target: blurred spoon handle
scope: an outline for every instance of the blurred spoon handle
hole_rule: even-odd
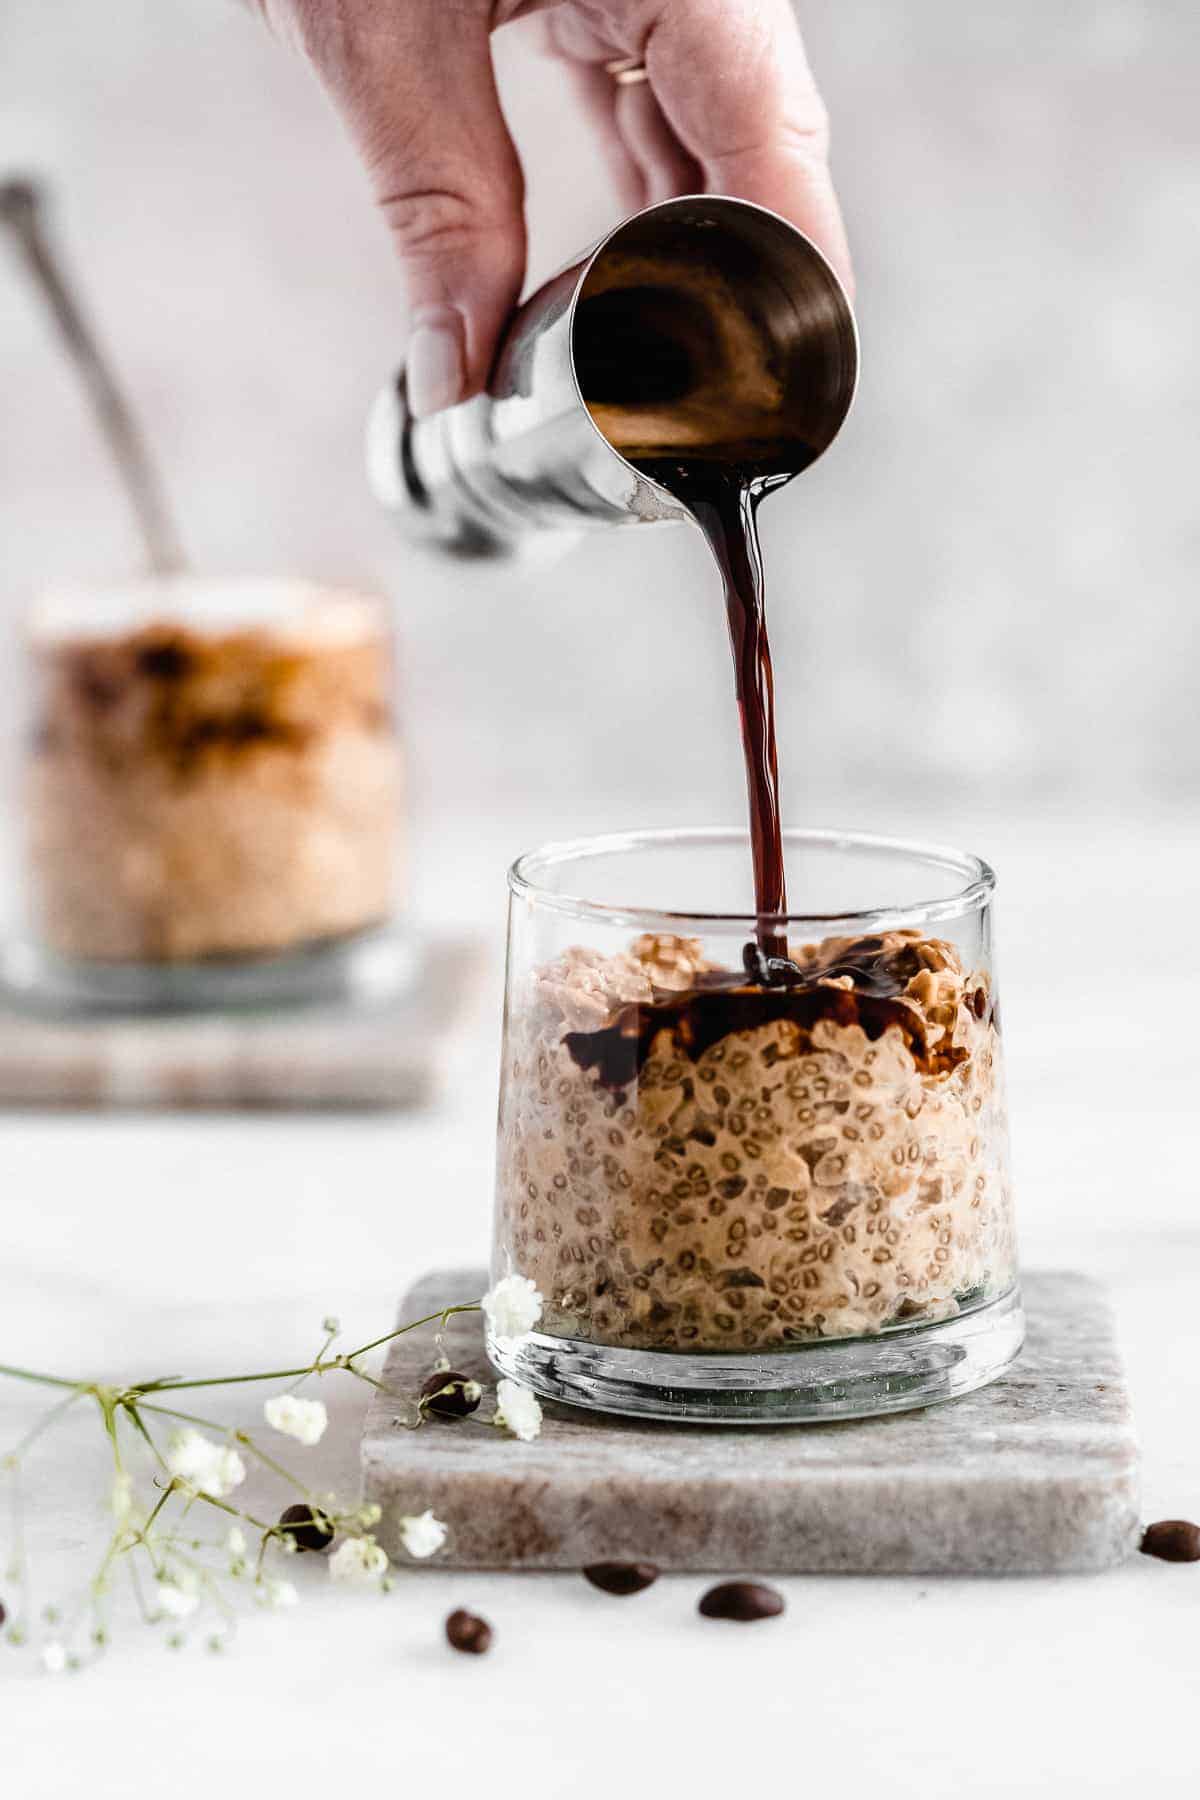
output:
[[[27,179],[0,182],[0,219],[12,232],[27,267],[91,401],[100,430],[135,515],[151,573],[163,576],[179,573],[186,563],[159,477],[140,428],[84,316],[79,300],[50,242],[46,228],[43,190]]]

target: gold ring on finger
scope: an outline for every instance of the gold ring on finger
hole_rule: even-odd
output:
[[[603,65],[606,73],[610,75],[617,85],[633,85],[648,81],[648,71],[638,58],[624,58],[607,62]]]

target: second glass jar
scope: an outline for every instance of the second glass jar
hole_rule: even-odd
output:
[[[394,717],[392,632],[387,607],[374,595],[302,581],[183,577],[77,589],[49,598],[33,612],[26,636],[31,714],[19,784],[24,928],[5,945],[8,985],[61,1005],[163,1007],[341,997],[368,979],[393,980],[403,947],[388,934],[397,906],[401,763]]]

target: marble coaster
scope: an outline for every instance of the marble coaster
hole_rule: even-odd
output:
[[[1135,1549],[1139,1530],[1139,1465],[1129,1397],[1105,1288],[1079,1273],[1033,1272],[1023,1282],[1029,1339],[1015,1368],[985,1390],[934,1407],[874,1420],[755,1429],[632,1421],[547,1404],[541,1437],[527,1445],[482,1424],[494,1405],[491,1385],[475,1418],[406,1430],[395,1423],[397,1407],[376,1393],[365,1423],[362,1450],[366,1496],[382,1506],[379,1540],[402,1563],[398,1519],[431,1508],[451,1529],[439,1562],[456,1568],[573,1570],[599,1559],[650,1559],[666,1570],[982,1574],[1095,1571],[1118,1565]],[[480,1296],[487,1283],[482,1270],[430,1274],[405,1296],[401,1321]],[[395,1340],[383,1376],[388,1386],[413,1395],[436,1359],[430,1330]],[[480,1314],[451,1319],[443,1343],[453,1368],[490,1385]]]
[[[21,1006],[0,987],[0,1106],[227,1108],[400,1107],[423,1103],[435,1095],[447,1046],[481,980],[484,952],[479,944],[434,939],[419,946],[412,980],[392,998],[160,1014],[43,1013]]]

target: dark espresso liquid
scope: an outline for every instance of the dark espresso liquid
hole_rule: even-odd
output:
[[[772,921],[787,911],[775,726],[772,664],[765,620],[763,574],[756,513],[763,496],[806,468],[817,453],[776,410],[764,409],[761,391],[772,361],[763,343],[751,338],[749,374],[731,372],[723,363],[721,318],[683,283],[660,288],[650,284],[620,287],[585,298],[576,317],[576,358],[581,390],[606,436],[635,467],[686,505],[706,536],[723,579],[746,775],[759,948],[767,958],[787,958],[786,934]]]
[[[947,1073],[967,1057],[968,1051],[941,1032],[931,1045],[927,1015],[907,994],[908,985],[926,966],[920,947],[897,936],[832,940],[803,966],[780,960],[765,966],[764,953],[753,944],[746,946],[743,971],[715,970],[698,974],[687,991],[659,991],[652,1002],[623,1005],[611,1023],[593,1030],[568,1032],[563,1040],[578,1066],[594,1071],[601,1085],[617,1092],[634,1086],[659,1034],[669,1030],[677,1053],[696,1062],[722,1039],[786,1019],[796,1026],[804,1054],[811,1047],[814,1028],[822,1021],[860,1029],[875,1042],[890,1028],[898,1028],[921,1071],[933,1074]],[[979,987],[969,1001],[979,1018],[989,1015],[991,1004],[985,989]]]
[[[766,916],[786,914],[787,906],[775,723],[773,669],[765,616],[764,581],[756,512],[763,496],[798,471],[766,472],[751,461],[638,458],[637,467],[680,499],[694,516],[711,547],[723,580],[746,776],[759,947],[767,957],[788,957],[786,932],[763,921]]]

